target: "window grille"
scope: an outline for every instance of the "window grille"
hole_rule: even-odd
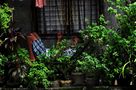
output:
[[[75,33],[79,32],[79,30],[83,29],[89,24],[93,22],[96,22],[98,18],[98,16],[101,10],[99,9],[101,8],[100,5],[102,4],[100,4],[102,0],[46,0],[47,5],[42,9],[38,9],[37,14],[37,20],[38,28],[38,32],[42,34],[46,33],[50,33],[53,34],[59,32],[66,33],[64,34],[71,33]]]

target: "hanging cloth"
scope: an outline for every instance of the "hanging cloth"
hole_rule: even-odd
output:
[[[42,7],[46,6],[46,0],[36,0],[35,2],[35,6],[39,8],[44,8]]]

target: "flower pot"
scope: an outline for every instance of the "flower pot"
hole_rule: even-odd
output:
[[[98,85],[98,81],[99,83],[98,79],[97,79],[94,77],[87,77],[86,80],[86,87],[87,89],[85,90],[91,90],[93,87],[94,86]]]
[[[60,86],[63,87],[67,87],[71,86],[72,80],[60,80]]]
[[[7,85],[7,87],[16,88],[14,87],[18,88],[20,85],[20,83],[18,82],[13,82],[7,81],[6,87]]]
[[[93,86],[98,85],[98,81],[99,83],[98,79],[94,78],[96,77],[89,78],[91,77],[87,77],[86,80],[86,85]]]
[[[71,76],[72,80],[72,85],[75,86],[81,86],[85,85],[85,75],[82,73],[72,73],[72,78]]]
[[[125,77],[121,76],[117,78],[117,82],[119,86],[129,86],[132,79],[132,74],[126,74]]]
[[[60,87],[60,83],[59,80],[56,80],[51,82],[51,87]]]
[[[131,79],[125,78],[119,78],[117,81],[119,86],[129,86],[131,81]]]
[[[0,76],[0,87],[3,87],[4,85],[4,77],[2,76]]]

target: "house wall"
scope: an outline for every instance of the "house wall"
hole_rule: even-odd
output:
[[[17,27],[21,28],[21,32],[26,34],[27,33],[31,31],[32,31],[32,24],[33,26],[32,19],[32,12],[31,8],[32,10],[31,6],[32,2],[31,4],[31,0],[8,0],[10,6],[14,8],[13,17],[14,19],[13,20],[15,29]]]
[[[14,15],[14,27],[17,27],[22,28],[22,33],[26,33],[25,34],[35,30],[34,21],[36,20],[32,20],[35,18],[32,19],[32,13],[34,9],[34,5],[33,4],[35,3],[32,3],[36,0],[8,0],[8,1],[10,5],[10,6],[15,8],[13,15]],[[106,3],[104,3],[104,15],[105,15],[107,20],[111,21],[112,25],[108,27],[117,27],[117,25],[114,15],[109,15],[107,12],[108,4]]]
[[[35,1],[33,0],[6,0],[6,2],[8,2],[10,7],[14,8],[13,15],[13,26],[16,30],[16,28],[21,28],[21,32],[25,37],[29,32],[33,31],[34,27],[33,25],[32,14],[33,10],[32,12],[32,1]],[[24,48],[28,48],[27,43],[27,39],[19,39],[20,46]]]
[[[111,24],[107,27],[111,28],[115,27],[113,28],[118,28],[117,22],[115,18],[115,15],[113,15],[109,14],[107,10],[108,8],[108,3],[105,2],[104,5],[104,15],[106,18],[106,20],[110,21]]]
[[[8,1],[10,5],[10,6],[15,8],[14,11],[13,15],[14,17],[14,27],[17,27],[22,28],[22,33],[26,34],[35,30],[34,21],[37,19],[33,18],[32,17],[33,11],[35,6],[34,5],[34,1],[36,0],[8,0]],[[104,15],[107,17],[105,18],[113,23],[110,25],[113,25],[108,27],[112,27],[117,26],[116,21],[113,15],[109,15],[107,12],[108,4],[106,3],[104,3]],[[48,41],[49,45],[48,45],[46,44],[47,46],[46,47],[50,46],[50,44],[54,43],[55,42],[54,39],[51,39],[49,43]],[[23,44],[23,43],[26,41],[22,42],[22,46]],[[46,40],[45,43],[47,43]]]

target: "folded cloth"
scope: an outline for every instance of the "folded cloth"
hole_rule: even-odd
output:
[[[43,8],[46,4],[46,0],[37,0],[35,1],[36,7],[41,8]]]

